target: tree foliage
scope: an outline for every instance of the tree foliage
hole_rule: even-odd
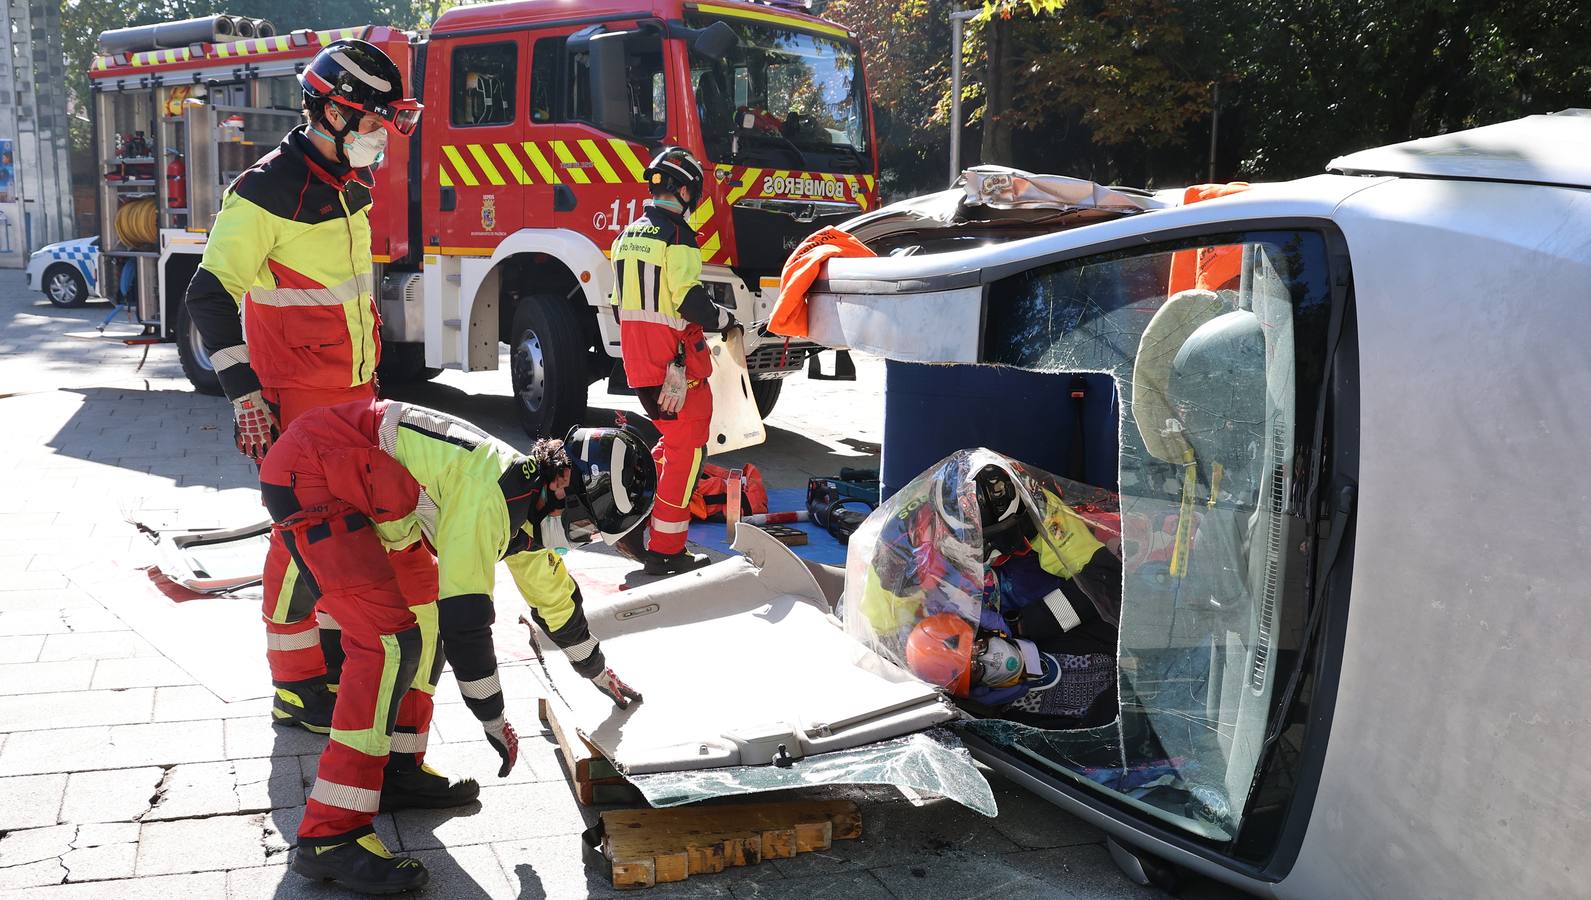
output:
[[[966,110],[965,165],[984,159],[1035,170],[1152,186],[1205,180],[1212,166],[1209,148],[1217,87],[1220,109],[1214,172],[1217,179],[1277,179],[1317,173],[1331,157],[1361,148],[1586,104],[1591,92],[1591,31],[1576,0],[1053,0],[987,0],[969,31],[964,65]],[[885,184],[904,194],[943,186],[942,167],[922,164],[948,141],[948,6],[923,0],[898,5],[832,0],[828,13],[862,35],[877,104],[909,112],[889,117],[893,131],[883,137]]]

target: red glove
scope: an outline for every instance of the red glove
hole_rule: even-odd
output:
[[[519,743],[515,730],[504,718],[500,717],[492,721],[483,723],[487,740],[502,759],[502,765],[499,770],[498,777],[502,778],[507,776],[517,762]]]
[[[610,696],[618,708],[623,709],[627,708],[631,701],[639,702],[643,700],[642,695],[624,684],[610,668],[590,679],[597,688]]]
[[[237,447],[244,455],[257,462],[263,460],[277,432],[277,422],[258,390],[233,399],[235,422],[235,437]]]

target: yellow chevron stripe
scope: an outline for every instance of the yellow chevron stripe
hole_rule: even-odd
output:
[[[740,186],[733,188],[725,201],[731,205],[743,197],[758,184],[762,172],[761,168],[748,168],[742,173]]]
[[[614,153],[625,167],[635,182],[645,182],[645,166],[635,154],[628,142],[621,139],[610,139],[609,143]]]
[[[230,56],[230,46],[222,43],[214,48],[218,57],[222,58],[226,58]]]
[[[565,172],[578,184],[589,184],[591,180],[588,174],[581,168],[572,164],[577,162],[564,141],[551,141],[551,145],[555,154],[563,163],[570,164],[563,167]]]
[[[439,162],[437,168],[441,187],[453,187],[454,183],[446,166]]]
[[[478,144],[468,144],[467,148],[488,181],[494,186],[506,186],[506,181],[487,155],[483,147]]]
[[[711,197],[704,197],[701,203],[691,215],[688,220],[693,230],[700,231],[705,223],[711,220],[714,208]]]
[[[596,168],[605,183],[617,183],[621,180],[617,173],[602,153],[596,141],[588,139],[580,139],[577,144]]]
[[[531,183],[529,178],[517,156],[509,145],[504,143],[494,143],[494,148],[517,183],[523,185]]]
[[[478,186],[479,182],[455,146],[451,145],[444,145],[443,150],[448,159],[452,162],[456,171],[466,186]]]
[[[528,157],[544,181],[551,184],[561,184],[562,182],[555,169],[551,166],[538,145],[527,141],[522,145]]]
[[[720,236],[715,233],[702,244],[700,248],[704,262],[710,262],[712,258],[718,251],[721,245]]]
[[[873,190],[875,183],[875,177],[871,175],[862,175],[863,179],[868,189]]]

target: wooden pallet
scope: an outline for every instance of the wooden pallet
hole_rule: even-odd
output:
[[[686,880],[689,876],[722,872],[729,867],[752,865],[766,859],[790,858],[799,853],[828,849],[833,841],[861,837],[862,821],[857,805],[848,801],[800,801],[758,804],[738,804],[610,811],[601,815],[603,830],[602,852],[611,865],[612,884],[624,890]]]
[[[643,802],[638,790],[628,783],[608,759],[590,743],[560,723],[560,718],[567,721],[572,719],[572,715],[563,703],[542,698],[538,702],[538,716],[551,730],[558,745],[558,750],[570,775],[576,798],[583,805]]]

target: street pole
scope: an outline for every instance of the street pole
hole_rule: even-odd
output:
[[[952,65],[951,130],[950,145],[949,182],[952,187],[961,173],[960,157],[962,118],[962,63],[963,23],[979,15],[980,10],[961,10],[952,12],[950,19],[952,31],[952,45],[951,49]]]
[[[1216,173],[1216,160],[1220,94],[1219,93],[1219,80],[1213,84],[1212,114],[1209,158],[1209,172],[1208,183],[1215,183]]]

